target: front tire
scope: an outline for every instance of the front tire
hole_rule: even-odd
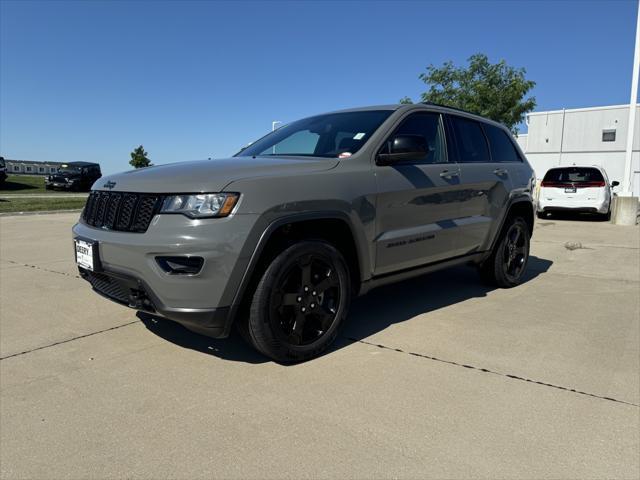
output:
[[[481,275],[486,282],[501,288],[510,288],[520,284],[528,262],[530,247],[530,234],[527,222],[521,217],[515,217],[505,225],[490,257],[484,262],[480,268]]]
[[[281,252],[270,264],[262,276],[253,295],[246,327],[246,336],[257,350],[276,361],[284,363],[304,361],[320,355],[335,340],[340,326],[347,315],[351,294],[349,270],[341,253],[330,244],[320,241],[302,241]]]

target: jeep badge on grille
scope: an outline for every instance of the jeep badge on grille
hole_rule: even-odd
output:
[[[111,181],[107,181],[103,186],[105,188],[111,189],[110,190],[114,188],[116,184],[116,182]]]

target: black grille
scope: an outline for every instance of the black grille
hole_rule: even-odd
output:
[[[129,304],[130,294],[130,290],[126,285],[126,284],[113,277],[95,272],[83,271],[83,277],[90,282],[93,288],[99,292],[117,302],[127,305]]]
[[[153,217],[159,210],[162,200],[161,195],[97,191],[92,191],[88,197],[82,216],[83,220],[90,226],[112,230],[145,233]]]

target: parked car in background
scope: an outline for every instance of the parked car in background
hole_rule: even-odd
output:
[[[597,214],[609,220],[611,211],[612,188],[620,184],[616,181],[610,183],[604,168],[597,166],[568,166],[553,168],[547,171],[541,183],[538,201],[537,212],[541,218],[554,213],[567,212],[586,213]]]
[[[88,191],[96,180],[102,176],[99,164],[87,162],[71,162],[66,164],[61,165],[57,173],[49,175],[45,180],[45,187],[48,191],[57,189],[75,191]]]
[[[0,184],[4,183],[7,177],[6,169],[6,165],[4,157],[0,157]]]
[[[121,304],[173,320],[193,330],[214,337],[227,337],[234,323],[248,342],[268,357],[284,362],[302,361],[320,354],[333,342],[348,312],[351,297],[381,285],[455,265],[474,264],[485,279],[497,287],[512,288],[522,281],[527,264],[535,214],[532,192],[536,176],[506,127],[496,122],[462,111],[431,104],[373,106],[304,118],[278,129],[240,151],[234,158],[156,166],[109,176],[95,184],[73,233],[79,273],[97,292]]]

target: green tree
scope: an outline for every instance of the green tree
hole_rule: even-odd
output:
[[[131,159],[129,163],[135,168],[141,168],[145,167],[152,166],[149,158],[147,157],[148,153],[144,151],[144,147],[141,145],[136,148],[130,153]]]
[[[536,105],[535,97],[531,96],[525,98],[530,90],[535,86],[535,81],[525,79],[526,69],[509,66],[504,60],[494,64],[490,63],[486,55],[478,53],[468,58],[468,67],[457,67],[450,61],[444,63],[440,68],[432,64],[427,67],[427,72],[420,74],[419,78],[430,88],[420,96],[422,101],[441,104],[469,111],[489,118],[504,124],[515,134],[518,126],[524,119],[526,114],[534,109]],[[404,97],[400,103],[411,103],[410,99]]]

